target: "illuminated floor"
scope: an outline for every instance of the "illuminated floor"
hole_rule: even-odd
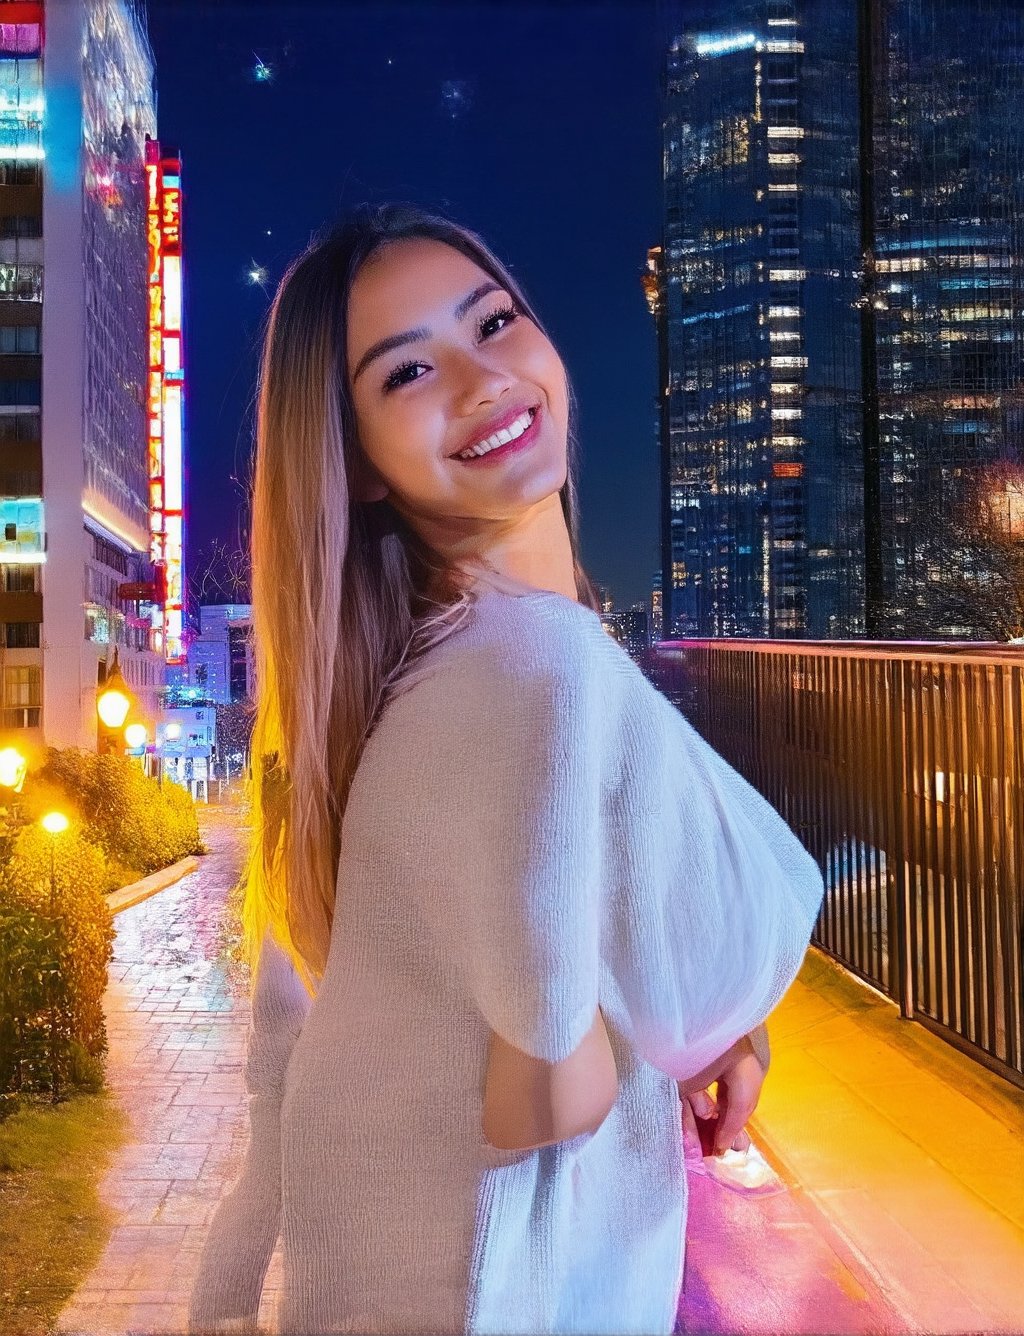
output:
[[[686,1272],[677,1330],[697,1333],[855,1333],[1024,1331],[1024,1311],[1013,1281],[1024,1272],[1024,1159],[1019,1130],[1024,1123],[1024,1096],[917,1027],[898,1021],[894,1008],[850,980],[815,951],[769,1023],[774,1060],[749,1132],[779,1172],[784,1190],[767,1197],[744,1196],[691,1173]],[[198,1252],[217,1202],[236,1177],[248,1132],[242,1068],[249,1013],[244,983],[216,960],[218,929],[228,888],[238,876],[241,826],[237,810],[212,807],[201,812],[210,852],[197,873],[116,916],[117,935],[106,1000],[110,1081],[132,1118],[136,1139],[118,1159],[100,1190],[119,1217],[101,1261],[60,1316],[58,1333],[183,1332]],[[271,1262],[260,1313],[260,1328],[271,1332],[280,1280],[280,1254]]]
[[[854,980],[815,948],[810,951],[800,975],[768,1023],[773,1059],[749,1133],[811,1213],[820,1212],[822,1236],[900,1315],[904,1332],[1024,1332],[1024,1093],[916,1024],[899,1020],[898,1008]],[[837,1330],[820,1324],[813,1295],[800,1308],[810,1325],[803,1330]],[[820,1310],[820,1323],[830,1320],[831,1309]]]

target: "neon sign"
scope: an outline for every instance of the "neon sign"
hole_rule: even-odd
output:
[[[159,142],[148,138],[146,145],[149,356],[147,395],[150,538],[150,559],[156,568],[158,598],[153,610],[154,640],[169,664],[184,663],[183,624],[183,504],[184,373],[182,361],[181,196],[179,159],[170,152],[161,155]]]

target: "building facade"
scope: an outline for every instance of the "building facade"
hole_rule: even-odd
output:
[[[164,633],[165,574],[153,561],[154,472],[150,456],[151,259],[147,239],[147,153],[156,133],[154,62],[142,9],[134,0],[52,0],[37,4],[0,1],[0,509],[3,513],[0,606],[4,740],[31,754],[46,745],[97,747],[96,697],[116,647],[121,670],[136,699],[131,716],[153,731],[168,651]]]
[[[916,638],[985,636],[979,617],[994,571],[975,527],[989,490],[1008,466],[1019,471],[1024,454],[1022,403],[1024,368],[1024,8],[994,0],[902,0],[872,6],[868,64],[875,163],[873,209],[876,243],[865,264],[874,313],[877,356],[883,634]]]
[[[169,700],[187,700],[190,691],[196,698],[216,704],[239,703],[250,698],[253,692],[254,670],[251,636],[251,604],[200,604],[199,609],[199,631],[190,640],[187,662],[168,668]]]
[[[729,2],[681,5],[678,31],[667,51],[664,90],[664,220],[662,244],[650,249],[644,287],[659,330],[662,450],[664,635],[761,635],[771,637],[984,637],[979,599],[1000,593],[976,521],[1010,497],[1013,470],[1021,471],[1021,165],[1024,153],[1024,9],[990,0],[744,0]]]
[[[833,22],[826,37],[808,38],[815,7],[778,0],[688,7],[685,29],[669,45],[664,82],[664,243],[650,252],[645,286],[662,348],[662,480],[669,521],[663,525],[663,635],[832,636],[858,633],[860,539],[859,415],[860,381],[855,300],[859,291],[856,181],[857,89],[848,47],[851,34]]]

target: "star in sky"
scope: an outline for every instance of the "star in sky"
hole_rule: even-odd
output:
[[[472,81],[465,79],[443,81],[441,87],[441,98],[443,106],[447,114],[452,120],[464,115],[468,111],[471,104],[474,90]]]

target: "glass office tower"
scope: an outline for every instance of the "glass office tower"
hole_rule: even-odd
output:
[[[978,622],[992,572],[971,531],[993,466],[1021,459],[1022,284],[1021,210],[1024,174],[1024,7],[991,0],[904,0],[876,6],[872,61],[876,170],[876,246],[866,265],[876,310],[885,634],[915,638],[972,637],[986,632]]]
[[[664,93],[665,240],[657,261],[663,296],[658,309],[668,364],[663,439],[671,516],[671,559],[666,574],[666,634],[789,636],[856,634],[859,605],[859,363],[857,359],[856,90],[848,55],[832,31],[812,49],[793,2],[706,6],[669,46]]]
[[[644,286],[659,328],[661,350],[664,634],[927,638],[984,636],[982,601],[1000,591],[975,525],[989,491],[1021,467],[1021,202],[1024,137],[1024,7],[987,0],[713,0],[681,4],[667,54],[664,85],[664,223],[662,245],[651,249]]]

